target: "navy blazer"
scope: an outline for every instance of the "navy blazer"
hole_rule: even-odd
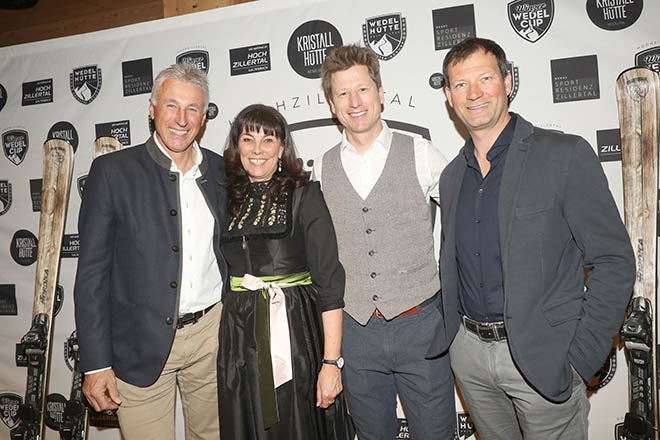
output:
[[[581,137],[538,128],[519,116],[509,149],[500,190],[498,210],[502,270],[505,296],[504,319],[513,359],[526,379],[547,399],[559,402],[568,399],[571,393],[571,366],[588,381],[602,365],[611,349],[613,338],[619,331],[635,278],[635,262],[629,237],[622,222],[601,166],[590,145]],[[456,218],[456,206],[466,166],[466,160],[462,150],[443,172],[439,183],[442,227],[440,270],[445,321],[428,353],[429,357],[437,356],[447,350],[459,327],[458,299],[459,291],[455,237],[456,223],[463,220]],[[585,290],[584,267],[590,269]]]
[[[119,379],[137,386],[148,386],[156,381],[168,357],[174,336],[179,306],[181,278],[181,225],[178,174],[170,171],[171,159],[163,154],[151,138],[144,144],[99,157],[93,161],[86,183],[78,224],[81,246],[74,291],[76,324],[81,354],[80,369],[86,371],[111,366]],[[225,177],[223,157],[202,148],[201,176],[197,182],[215,219],[213,246],[223,280],[227,284],[227,265],[220,251],[219,236],[226,219],[226,192],[222,184]]]

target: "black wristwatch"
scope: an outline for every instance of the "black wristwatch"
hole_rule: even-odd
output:
[[[334,360],[329,360],[323,359],[322,363],[323,362],[325,364],[333,365],[339,368],[340,369],[342,369],[344,365],[344,361],[343,357],[340,356],[338,359]]]

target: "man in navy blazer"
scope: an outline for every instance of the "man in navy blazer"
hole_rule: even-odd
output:
[[[80,367],[85,373],[83,392],[96,411],[118,408],[118,416],[123,436],[127,439],[174,439],[174,412],[177,385],[182,395],[187,438],[217,439],[219,435],[217,404],[216,362],[223,281],[227,279],[227,266],[220,252],[219,235],[225,219],[224,163],[220,156],[199,146],[195,140],[205,120],[208,103],[208,83],[205,73],[187,65],[172,65],[156,77],[150,101],[150,114],[155,126],[155,134],[144,144],[99,157],[92,163],[79,216],[81,247],[75,287],[75,313],[81,357]]]
[[[449,349],[454,375],[481,440],[502,439],[587,439],[589,405],[584,384],[602,365],[620,328],[635,276],[635,264],[630,241],[609,190],[604,173],[590,145],[580,137],[537,128],[508,109],[508,96],[511,91],[511,76],[503,49],[491,40],[470,37],[450,50],[444,61],[445,93],[449,104],[471,134],[460,152],[442,173],[439,183],[442,225],[440,271],[445,322],[427,355],[432,358]],[[585,267],[589,273],[585,284]]]

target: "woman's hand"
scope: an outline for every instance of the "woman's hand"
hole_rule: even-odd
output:
[[[333,403],[336,396],[342,391],[343,387],[341,379],[341,370],[336,366],[328,364],[323,364],[317,380],[317,400],[316,405],[317,407],[326,408]]]

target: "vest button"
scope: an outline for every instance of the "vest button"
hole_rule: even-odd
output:
[[[169,213],[171,216],[175,216],[177,215],[177,211],[175,209],[171,209],[169,212]]]
[[[373,231],[374,230],[370,228],[369,227],[366,231],[367,234],[371,234]]]
[[[370,277],[373,278],[371,279],[376,278],[377,274],[374,272],[373,271],[370,275]]]
[[[376,253],[372,250],[370,250],[368,253],[369,256],[372,256]]]
[[[169,177],[170,180],[174,182],[175,180],[176,182],[177,178],[176,174],[170,174]]]
[[[374,301],[378,301],[380,299],[378,295],[373,295],[372,300]]]
[[[176,245],[172,245],[171,249],[172,249],[173,252],[177,252],[179,251],[179,247]]]
[[[173,321],[172,317],[167,317],[166,319],[166,323],[169,325],[170,325],[174,322]]]
[[[176,283],[178,282],[173,281],[170,283],[170,287],[172,288],[176,288],[178,284]]]
[[[364,213],[368,212],[369,210],[369,208],[367,207],[363,207],[362,210]]]

